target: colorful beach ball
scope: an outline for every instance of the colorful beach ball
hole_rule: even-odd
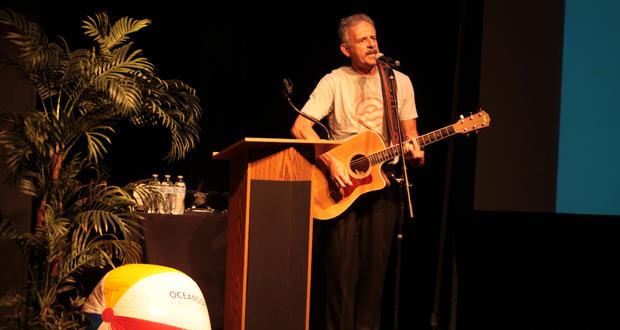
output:
[[[149,264],[127,264],[111,270],[102,278],[88,298],[83,308],[88,320],[88,329],[119,329],[146,330],[159,329],[163,330],[172,329],[203,329],[210,330],[211,326],[206,303],[201,291],[195,281],[181,271],[168,267]]]

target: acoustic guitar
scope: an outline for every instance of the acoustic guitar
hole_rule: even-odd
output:
[[[387,178],[381,170],[382,164],[395,158],[400,155],[400,145],[386,147],[380,135],[374,132],[367,131],[355,135],[336,147],[328,151],[345,165],[353,184],[344,188],[337,187],[332,181],[326,168],[322,165],[314,166],[312,175],[313,189],[313,218],[320,220],[325,220],[334,218],[346,210],[360,196],[365,193],[382,189],[387,185]],[[488,127],[490,123],[490,116],[482,110],[473,115],[462,117],[453,124],[415,138],[421,148],[457,134],[467,134]],[[401,143],[411,143],[411,139]]]

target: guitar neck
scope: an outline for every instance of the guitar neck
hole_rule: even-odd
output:
[[[453,124],[448,126],[444,127],[420,136],[416,137],[417,142],[421,148],[425,146],[429,145],[435,142],[445,139],[457,133]],[[400,155],[400,145],[395,145],[385,149],[381,151],[370,154],[368,157],[373,165],[380,164],[387,161],[391,160]],[[413,140],[411,139],[404,142],[404,143],[408,143]]]

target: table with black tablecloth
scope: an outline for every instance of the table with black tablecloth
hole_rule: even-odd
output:
[[[188,275],[199,285],[205,298],[210,316],[211,324],[213,329],[223,329],[225,288],[226,256],[226,242],[227,214],[204,212],[190,212],[182,215],[144,214],[144,221],[143,262],[171,267],[181,271]]]

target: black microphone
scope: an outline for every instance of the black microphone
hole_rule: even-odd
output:
[[[293,84],[291,80],[287,78],[283,78],[283,94],[287,100],[292,109],[294,110],[302,116],[312,121],[320,126],[326,133],[327,139],[330,140],[332,139],[329,131],[326,126],[322,124],[319,120],[309,115],[304,113],[295,106],[292,101],[290,97],[292,94],[292,90]]]
[[[293,85],[291,80],[287,78],[283,79],[283,93],[286,97],[290,97],[292,94],[292,89]]]
[[[376,57],[377,61],[388,65],[395,68],[400,66],[400,61],[389,57],[381,53],[377,53]]]

